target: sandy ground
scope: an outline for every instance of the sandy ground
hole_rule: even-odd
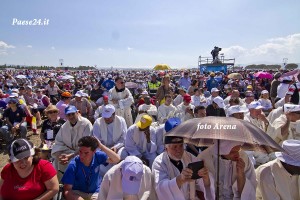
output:
[[[2,169],[8,162],[9,157],[8,155],[8,151],[6,149],[6,145],[2,144],[2,140],[1,142],[2,148],[0,150],[0,171],[2,171]],[[35,146],[39,147],[40,143],[41,143],[40,140],[40,136],[38,135],[32,135],[32,133],[30,130],[27,135],[27,139],[31,141]]]

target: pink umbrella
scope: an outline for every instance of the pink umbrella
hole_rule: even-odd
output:
[[[258,73],[254,74],[255,77],[260,78],[272,79],[273,77],[273,75],[267,72],[256,72]]]

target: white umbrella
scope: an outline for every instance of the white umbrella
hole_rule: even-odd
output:
[[[70,79],[74,79],[74,77],[70,75],[64,75],[66,76],[62,76],[61,79],[64,80]]]
[[[25,79],[28,78],[24,75],[17,75],[16,78],[21,79]]]

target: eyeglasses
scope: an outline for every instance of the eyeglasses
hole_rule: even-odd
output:
[[[58,111],[48,111],[47,114],[59,113],[58,112]]]
[[[75,115],[75,113],[71,113],[67,114],[68,117],[71,116]]]

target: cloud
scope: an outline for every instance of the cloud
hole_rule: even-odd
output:
[[[104,51],[104,49],[103,48],[99,48],[96,50],[100,51]]]
[[[15,46],[11,45],[9,45],[3,41],[0,41],[0,55],[7,55],[8,54],[7,50],[13,48],[15,48]]]
[[[27,45],[27,48],[32,48],[32,45]]]
[[[53,46],[50,48],[53,50],[55,50],[55,47]]]
[[[287,35],[289,36],[283,37],[273,38],[266,40],[266,42],[255,47],[251,49],[252,48],[246,48],[238,45],[227,47],[229,48],[223,48],[221,52],[225,54],[225,58],[239,58],[242,60],[256,60],[261,58],[276,59],[288,56],[291,56],[293,61],[293,59],[297,59],[300,51],[300,33],[296,33],[298,34]]]
[[[133,48],[129,47],[127,47],[128,52],[129,51],[133,50]]]

